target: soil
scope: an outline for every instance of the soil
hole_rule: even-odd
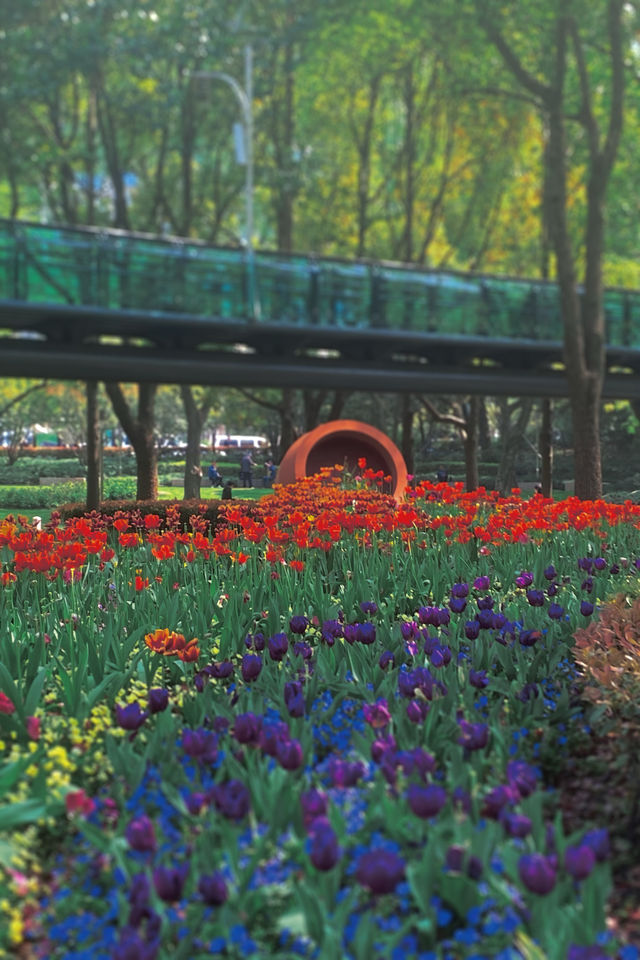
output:
[[[608,924],[613,933],[624,943],[640,947],[640,729],[628,722],[621,722],[617,731],[599,734],[591,733],[573,750],[566,768],[559,774],[556,785],[563,814],[565,832],[605,826],[609,829],[612,852],[613,889],[609,904]]]

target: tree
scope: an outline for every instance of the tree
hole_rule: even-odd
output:
[[[444,413],[438,410],[428,398],[420,397],[421,402],[432,418],[438,422],[449,424],[453,426],[459,431],[463,444],[464,449],[466,477],[465,486],[468,491],[476,489],[479,485],[478,458],[478,425],[480,413],[480,398],[472,395],[466,402],[454,404],[455,413]]]
[[[214,390],[210,388],[203,390],[199,402],[194,395],[194,387],[182,385],[180,390],[187,421],[187,444],[184,477],[184,500],[196,498],[200,495],[200,483],[202,475],[201,464],[201,441],[203,428],[209,416],[214,400]]]
[[[561,0],[545,10],[537,57],[522,49],[522,32],[510,37],[507,31],[512,27],[491,2],[475,0],[480,23],[509,72],[543,118],[547,140],[543,158],[545,218],[551,234],[564,324],[564,357],[572,411],[576,496],[593,499],[602,495],[602,471],[600,447],[600,418],[605,366],[605,322],[603,304],[603,272],[606,194],[619,146],[623,123],[625,37],[623,0],[607,0],[604,21],[601,6]],[[584,255],[583,294],[579,294],[577,258],[573,248],[570,223],[571,205],[567,187],[572,160],[568,128],[570,121],[578,125],[583,136],[582,144],[587,164],[586,191],[586,216],[582,227]],[[603,69],[599,49],[603,35],[607,38],[608,70]],[[604,119],[606,132],[601,131]]]

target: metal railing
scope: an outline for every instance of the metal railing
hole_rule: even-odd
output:
[[[383,329],[465,336],[483,336],[556,341],[561,339],[560,301],[556,285],[552,282],[416,268],[394,264],[255,252],[255,293],[260,305],[259,322],[298,326],[315,325],[362,329]],[[187,313],[242,323],[256,322],[251,316],[245,251],[211,246],[197,241],[165,238],[94,228],[71,228],[0,219],[0,298],[35,302],[81,304],[108,308]],[[605,305],[608,345],[640,348],[640,291],[618,288],[606,290]]]

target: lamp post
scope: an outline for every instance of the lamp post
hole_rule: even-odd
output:
[[[191,75],[196,79],[215,79],[223,81],[231,88],[241,108],[244,132],[244,162],[246,167],[245,186],[245,241],[247,260],[247,277],[249,316],[250,320],[257,320],[259,316],[259,308],[256,294],[254,254],[252,238],[253,234],[253,183],[254,179],[253,162],[253,112],[252,108],[253,92],[253,54],[252,45],[246,44],[244,50],[245,82],[244,89],[233,76],[222,71],[196,71]]]

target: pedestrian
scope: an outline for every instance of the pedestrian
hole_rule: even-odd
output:
[[[223,486],[223,479],[217,467],[217,463],[212,462],[208,468],[208,476],[211,486]]]
[[[264,475],[262,479],[262,486],[269,489],[272,485],[275,477],[276,470],[275,466],[269,458],[265,463],[264,468]]]
[[[224,482],[221,493],[221,500],[229,500],[233,499],[232,492],[232,484],[230,480]]]
[[[442,464],[437,468],[436,475],[436,479],[438,483],[448,482],[448,473],[446,469]]]
[[[255,465],[250,451],[248,450],[242,458],[241,463],[240,476],[242,487],[253,487],[253,477],[252,473],[254,465]]]

